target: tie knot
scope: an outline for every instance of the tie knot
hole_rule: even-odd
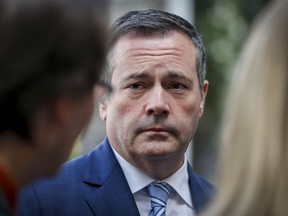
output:
[[[164,182],[159,182],[157,183],[152,183],[149,185],[148,186],[148,190],[150,197],[151,201],[151,205],[153,209],[156,206],[160,206],[165,207],[171,190],[172,189],[170,185]]]

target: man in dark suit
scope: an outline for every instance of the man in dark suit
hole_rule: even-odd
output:
[[[106,121],[107,137],[97,148],[88,154],[75,159],[65,164],[57,177],[41,181],[24,190],[19,203],[19,215],[55,215],[98,215],[102,216],[153,215],[152,211],[158,211],[167,215],[191,215],[199,213],[212,197],[213,193],[213,186],[208,182],[193,172],[185,155],[186,150],[196,131],[199,120],[203,113],[205,100],[208,89],[208,82],[205,78],[206,59],[203,43],[197,31],[190,23],[178,16],[159,10],[130,11],[115,21],[112,27],[108,57],[108,71],[105,78],[113,87],[113,94],[99,104],[101,119]],[[166,202],[151,192],[155,185],[163,191],[167,194]],[[153,207],[160,199],[161,206]]]

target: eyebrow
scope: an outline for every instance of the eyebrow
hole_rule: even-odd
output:
[[[142,71],[140,72],[136,72],[123,78],[123,81],[127,81],[133,79],[140,79],[147,78],[151,77],[150,73],[146,71]],[[184,75],[179,72],[175,71],[168,71],[166,75],[164,75],[170,78],[185,80],[192,82],[194,81],[188,77]]]
[[[168,71],[167,73],[169,78],[173,78],[177,79],[186,80],[192,82],[193,80],[189,78],[190,77],[184,75],[180,72],[174,71]]]
[[[123,78],[123,81],[127,81],[133,79],[141,79],[150,77],[150,76],[147,72],[143,71],[144,72],[140,71],[142,72],[136,72]]]

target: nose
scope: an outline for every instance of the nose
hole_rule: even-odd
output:
[[[165,91],[162,87],[154,87],[149,93],[146,106],[146,110],[145,110],[147,115],[163,115],[168,116],[169,112],[170,114],[170,109],[168,101],[168,97],[169,97]]]

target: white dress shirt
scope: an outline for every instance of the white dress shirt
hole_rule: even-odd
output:
[[[187,168],[188,164],[185,154],[185,159],[183,164],[178,171],[167,178],[161,181],[169,184],[173,189],[170,194],[169,198],[166,205],[166,216],[193,216],[193,207],[191,194],[189,185],[188,180],[189,178]],[[137,205],[139,211],[141,216],[148,216],[151,209],[151,205],[149,195],[145,187],[156,180],[150,177],[140,170],[129,163],[112,148],[117,159],[123,171],[128,183]]]

